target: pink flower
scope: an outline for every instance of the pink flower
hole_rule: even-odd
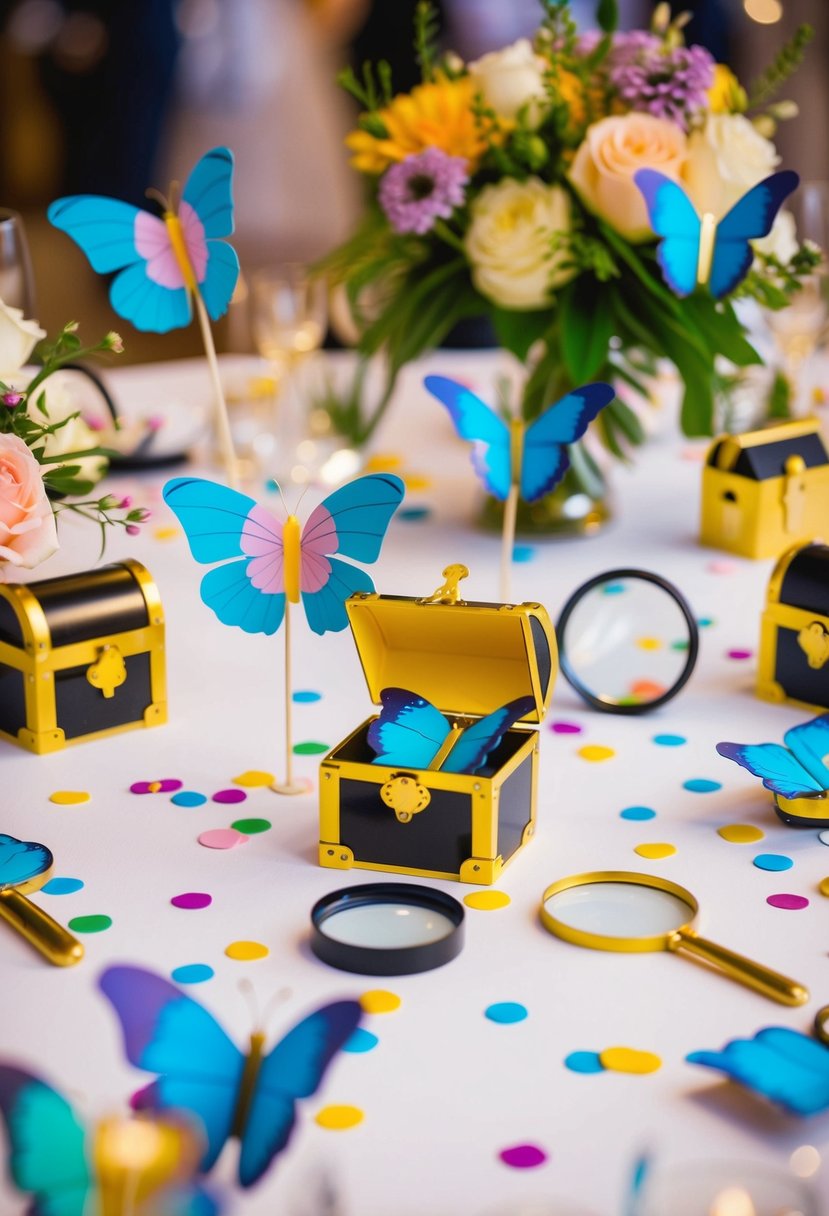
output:
[[[116,504],[120,509],[127,510],[132,506],[133,500],[130,496],[125,496]]]
[[[135,536],[139,535],[141,530],[139,526],[135,524],[128,524],[125,529],[127,535],[131,536]]]
[[[42,479],[41,468],[27,446],[17,435],[0,433],[0,579],[4,563],[30,570],[45,560],[57,550],[58,544],[55,521]]]
[[[22,402],[24,398],[23,394],[12,390],[5,393],[2,397],[2,403],[9,408],[13,409]]]

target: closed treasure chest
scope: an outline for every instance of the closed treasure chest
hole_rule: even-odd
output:
[[[805,419],[776,425],[740,435],[718,437],[708,451],[702,477],[701,543],[752,558],[776,557],[796,542],[809,540],[825,531],[829,520],[829,458],[820,434],[820,423],[815,419]]]
[[[39,754],[56,751],[70,744],[136,727],[157,725],[166,721],[164,621],[160,598],[148,571],[137,561],[128,560],[81,573],[22,585],[0,585],[0,736]]]
[[[431,711],[444,740],[429,766],[379,762],[368,736],[376,715],[365,721],[321,761],[319,864],[336,869],[362,868],[489,885],[497,879],[504,865],[531,839],[535,829],[539,744],[537,729],[549,703],[558,667],[555,633],[547,611],[539,604],[504,605],[461,601],[456,580],[466,574],[464,567],[454,567],[455,574],[431,597],[421,599],[365,594],[351,596],[346,606],[372,702],[384,705],[383,689],[411,690]],[[522,713],[475,771],[449,771],[453,746],[463,748],[463,733],[501,707],[522,698]]]
[[[829,710],[829,546],[815,542],[790,548],[778,561],[768,584],[765,610],[762,617],[757,691],[758,697],[780,703],[784,702],[819,711]]]

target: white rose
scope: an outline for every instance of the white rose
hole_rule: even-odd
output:
[[[468,65],[468,72],[479,88],[486,102],[503,119],[514,120],[523,106],[527,106],[527,122],[534,128],[540,123],[547,101],[547,95],[544,84],[545,60],[534,53],[530,41],[526,37],[499,51],[489,53]]]
[[[776,257],[783,265],[787,264],[798,250],[799,246],[796,237],[796,227],[794,218],[791,212],[783,210],[778,213],[769,233],[766,237],[751,242],[753,248],[758,252]]]
[[[34,320],[25,320],[22,310],[7,305],[0,299],[0,379],[7,381],[18,375],[19,371],[28,360],[36,344],[47,335]]]
[[[687,154],[681,173],[692,201],[700,212],[710,212],[720,219],[747,190],[772,173],[780,159],[771,141],[762,136],[743,114],[708,114],[704,128],[691,134],[688,139]]]
[[[565,254],[550,250],[553,234],[569,231],[571,224],[569,195],[562,187],[543,183],[539,178],[531,177],[523,182],[509,178],[485,187],[471,206],[471,223],[465,238],[465,249],[471,265],[473,283],[482,294],[501,307],[526,310],[542,307],[550,303],[551,291],[572,277],[573,269],[561,267]]]
[[[46,421],[36,405],[37,398],[44,392],[49,423],[58,422],[79,410],[79,403],[72,386],[71,374],[58,371],[48,378],[34,394],[34,399],[28,402],[27,411],[30,417],[39,422]],[[80,414],[47,438],[45,442],[45,455],[51,457],[101,446],[101,436],[92,430]],[[108,466],[107,458],[99,456],[72,459],[66,463],[79,467],[78,476],[95,483],[104,475]]]

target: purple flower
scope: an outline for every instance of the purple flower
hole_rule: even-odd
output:
[[[462,205],[469,176],[466,160],[450,156],[439,149],[431,147],[420,153],[408,156],[405,160],[390,167],[382,178],[378,193],[379,201],[393,229],[399,233],[415,233],[422,235],[431,230],[437,218],[449,218],[455,207]]]
[[[646,31],[637,30],[616,35],[607,62],[608,78],[619,96],[632,110],[643,111],[675,123],[687,131],[689,116],[706,105],[706,93],[713,82],[715,61],[706,49],[698,45],[669,47],[656,35]]]
[[[25,399],[23,394],[12,390],[3,394],[1,399],[3,404],[10,409],[14,409]]]

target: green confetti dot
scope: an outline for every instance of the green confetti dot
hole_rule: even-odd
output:
[[[325,753],[330,750],[329,745],[315,741],[308,741],[299,743],[293,746],[293,752],[298,755],[316,755]]]
[[[261,833],[269,830],[272,826],[271,821],[263,818],[242,818],[233,822],[231,827],[237,831],[245,835],[251,835]]]
[[[83,933],[96,933],[108,929],[112,924],[112,918],[106,915],[100,914],[81,916],[73,918],[68,922],[68,928],[74,932]]]

